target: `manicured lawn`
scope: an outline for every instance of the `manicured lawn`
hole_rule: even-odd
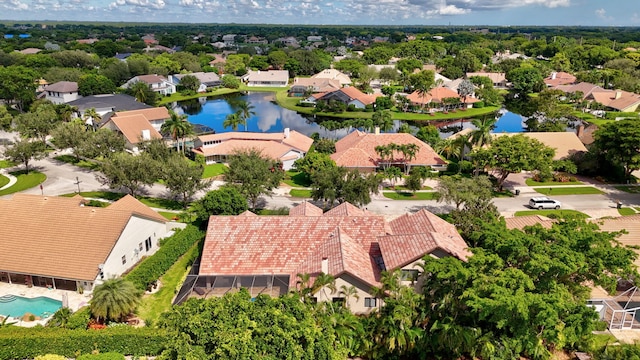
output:
[[[201,244],[197,243],[180,258],[160,279],[161,287],[158,292],[153,294],[144,296],[140,305],[137,310],[137,315],[146,322],[155,322],[161,314],[171,308],[173,298],[179,289],[190,270],[193,261],[199,254]]]
[[[395,200],[434,200],[438,197],[436,192],[418,192],[414,193],[405,191],[398,191],[394,192],[384,191],[383,194],[384,197]]]
[[[289,208],[283,207],[276,209],[262,209],[258,210],[257,214],[260,215],[288,215],[289,213]]]
[[[71,164],[79,167],[91,170],[98,170],[100,166],[99,165],[98,163],[93,162],[81,159],[79,160],[74,157],[75,156],[69,155],[60,155],[53,158],[56,160]]]
[[[167,209],[172,210],[183,210],[184,208],[181,203],[177,201],[168,199],[145,197],[138,197],[137,199],[144,204],[150,207],[157,208]],[[86,198],[92,198],[103,199],[111,201],[116,201],[125,196],[127,194],[105,191],[93,191],[91,192],[81,192],[80,195]],[[60,195],[67,197],[72,197],[76,195],[76,193],[72,193],[68,194]]]
[[[166,97],[162,97],[158,104],[160,106],[168,103],[204,97],[214,96],[228,94],[237,92],[241,91],[239,89],[219,88],[218,89],[205,93],[200,93],[192,95],[182,95],[178,93],[171,94],[171,96]]]
[[[514,214],[516,216],[524,216],[539,215],[549,217],[561,218],[569,216],[576,216],[585,218],[589,218],[587,214],[574,210],[526,210],[522,211],[519,211]]]
[[[303,172],[290,171],[286,171],[285,175],[285,179],[282,181],[286,184],[293,187],[308,187],[312,184],[307,178]]]
[[[204,167],[204,171],[202,177],[203,178],[208,178],[217,176],[223,174],[226,168],[226,165],[221,163],[217,163],[213,164],[207,165]]]
[[[127,194],[105,191],[93,191],[89,192],[80,192],[79,195],[85,198],[95,198],[108,200],[115,201],[125,196]],[[68,197],[72,197],[78,194],[77,193],[71,193],[65,194],[60,196]]]
[[[636,193],[636,194],[640,193],[640,186],[615,186],[616,189],[622,191],[629,193]]]
[[[17,177],[17,182],[12,186],[4,190],[0,191],[0,196],[14,193],[29,189],[38,185],[42,183],[46,180],[46,175],[42,173],[35,171],[31,171],[27,174],[23,171],[18,171],[10,173]]]
[[[8,177],[1,175],[0,176],[0,188],[1,188],[7,184],[8,184],[10,180],[9,179]]]
[[[525,180],[525,183],[530,186],[545,186],[566,185],[583,185],[583,183],[579,181],[569,182],[557,182],[553,181],[541,182],[534,181],[533,179],[529,178]]]
[[[405,190],[409,191],[409,190],[406,186],[402,185],[396,185],[398,186],[385,188],[385,190]],[[434,189],[428,186],[424,186],[420,189],[423,190],[432,190]]]
[[[175,216],[176,218],[178,214],[177,213],[161,211],[158,211],[159,214],[164,217],[168,220],[174,220]]]
[[[290,195],[293,197],[300,198],[311,198],[312,196],[312,192],[311,190],[301,189],[293,189],[290,191]]]
[[[12,162],[8,160],[0,160],[0,169],[3,168],[7,168],[15,166],[15,163]]]
[[[603,192],[593,187],[563,187],[561,188],[535,188],[535,191],[542,194],[551,196],[564,195],[571,195],[594,194],[603,194]]]
[[[637,213],[633,208],[621,208],[619,209],[618,210],[619,214],[623,216],[634,215]]]

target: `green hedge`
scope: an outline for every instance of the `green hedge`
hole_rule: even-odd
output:
[[[188,225],[185,229],[179,230],[172,236],[161,241],[160,249],[153,255],[145,259],[136,267],[124,277],[126,280],[131,281],[139,290],[146,290],[150,284],[157,280],[188,250],[197,242],[204,238],[204,233],[194,226]]]
[[[637,118],[639,117],[639,113],[635,112],[615,112],[613,111],[609,112],[609,111],[605,113],[605,118],[611,120],[615,120],[615,119],[620,117],[625,118]]]
[[[116,327],[99,330],[70,330],[66,329],[37,327],[33,328],[8,327],[0,329],[0,360],[19,359],[32,359],[36,356],[46,354],[57,354],[69,357],[76,357],[82,354],[89,354],[96,350],[102,352],[114,352],[129,355],[156,355],[160,354],[168,340],[167,334],[161,330],[149,328]]]
[[[75,359],[77,360],[125,360],[125,359],[124,355],[118,353],[112,352],[106,352],[108,353],[90,354],[85,354],[80,356]]]

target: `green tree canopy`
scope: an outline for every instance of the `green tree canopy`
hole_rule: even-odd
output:
[[[116,88],[114,84],[110,79],[103,75],[92,74],[88,74],[80,77],[78,81],[78,93],[82,96],[87,96],[99,94],[110,94],[115,92]]]
[[[96,177],[103,185],[107,185],[112,189],[126,188],[130,195],[136,196],[145,185],[150,186],[159,178],[159,171],[157,162],[152,159],[149,155],[143,154],[137,156],[133,156],[127,153],[122,152],[113,155],[105,160],[102,164],[101,169],[102,174],[97,174]]]
[[[84,144],[89,138],[91,136],[86,127],[79,119],[71,122],[64,122],[59,124],[52,132],[53,142],[58,148],[63,149],[70,148],[78,161],[80,158],[80,150]]]
[[[278,185],[285,175],[277,161],[266,158],[258,151],[253,149],[237,151],[229,157],[228,166],[225,173],[225,181],[229,184],[237,186],[239,190],[250,202],[253,209],[255,209],[257,204],[258,198],[262,195],[270,195],[272,190]]]
[[[196,163],[192,163],[179,153],[174,153],[174,155],[169,157],[160,167],[162,174],[162,178],[165,182],[165,185],[173,197],[178,198],[182,203],[185,208],[194,195],[199,191],[208,188],[211,182],[202,180],[203,169],[202,165]]]
[[[45,142],[27,139],[16,139],[13,144],[5,149],[4,155],[12,161],[18,163],[24,164],[26,173],[30,172],[29,163],[33,160],[43,159],[46,155],[46,147]]]
[[[531,67],[519,67],[508,72],[506,76],[507,80],[513,84],[513,90],[520,94],[525,95],[540,91],[545,87],[543,80],[544,78],[542,74],[538,69]]]
[[[199,221],[206,224],[211,215],[237,215],[247,210],[248,208],[248,203],[247,198],[240,193],[236,187],[225,186],[215,190],[209,191],[204,197],[194,202],[190,210],[190,211],[194,213]]]
[[[594,133],[595,140],[595,144],[608,160],[619,164],[625,168],[625,175],[628,179],[632,172],[640,169],[640,123],[636,120],[621,120],[604,125]]]

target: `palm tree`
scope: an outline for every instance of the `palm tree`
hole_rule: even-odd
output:
[[[86,110],[85,110],[83,119],[87,125],[91,125],[93,130],[96,131],[97,128],[99,124],[102,119],[100,115],[96,112],[95,108],[90,108]]]
[[[103,284],[97,286],[93,292],[93,296],[90,302],[90,309],[93,316],[98,320],[108,321],[110,320],[119,321],[134,311],[139,304],[141,292],[132,283],[121,278],[105,280]]]
[[[465,151],[468,147],[469,149],[472,147],[472,143],[470,141],[470,134],[460,134],[460,135],[456,137],[453,141],[454,147],[457,148],[457,157],[460,162],[464,159]]]
[[[144,82],[140,81],[136,81],[129,89],[130,93],[135,97],[137,101],[144,103],[148,100],[149,86],[149,85]]]
[[[477,128],[470,133],[470,140],[472,144],[481,148],[485,145],[490,144],[492,139],[491,132],[495,125],[496,121],[495,117],[486,116],[481,119],[474,119],[470,122]]]
[[[385,168],[389,166],[389,159],[392,155],[393,153],[393,149],[388,146],[383,145],[379,145],[375,147],[375,150],[378,155],[383,166],[383,168]]]
[[[447,159],[451,159],[452,156],[456,153],[456,149],[457,149],[454,143],[453,139],[445,139],[443,140],[438,142],[435,147],[434,149],[439,155],[443,156]]]
[[[333,276],[324,273],[320,273],[316,278],[311,287],[311,294],[315,294],[319,291],[322,290],[324,297],[329,298],[326,292],[326,288],[330,290],[330,294],[336,293],[335,279]]]
[[[193,128],[191,124],[187,121],[187,115],[183,114],[179,116],[174,110],[169,110],[170,118],[163,123],[161,127],[161,132],[165,134],[169,134],[176,144],[178,150],[180,151],[180,138],[193,133]]]
[[[349,299],[352,297],[356,299],[357,302],[360,298],[356,287],[352,285],[351,286],[341,285],[339,295],[344,296],[345,300],[345,306],[348,307]]]
[[[232,131],[237,131],[239,125],[244,123],[240,110],[236,112],[228,115],[227,115],[223,123],[223,127],[230,127],[234,130]]]
[[[245,131],[248,131],[247,124],[247,119],[249,119],[252,115],[256,115],[257,114],[253,111],[254,107],[253,105],[246,101],[242,101],[237,103],[237,108],[240,113],[244,125]]]

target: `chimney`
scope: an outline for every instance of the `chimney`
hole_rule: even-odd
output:
[[[620,99],[622,95],[622,92],[620,91],[616,91],[615,94],[615,99]]]
[[[554,80],[552,79],[556,79],[557,75],[557,72],[553,72],[551,75],[551,79]]]
[[[323,257],[322,259],[321,266],[321,272],[325,274],[328,274],[329,270],[328,269],[328,259],[327,257]]]
[[[375,135],[380,135],[380,127],[376,126],[375,129]]]
[[[284,131],[284,138],[287,139],[290,137],[290,128],[285,128]]]
[[[142,132],[142,140],[145,141],[151,140],[150,132],[151,131],[147,129],[143,129]]]
[[[576,134],[578,138],[580,138],[582,137],[584,130],[584,126],[585,125],[581,124],[577,127]]]

